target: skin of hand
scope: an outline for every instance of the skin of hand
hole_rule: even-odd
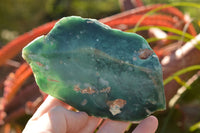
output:
[[[92,116],[88,116],[85,112],[76,112],[68,110],[69,106],[66,104],[57,99],[50,96],[49,95],[32,117],[28,122],[24,130],[23,129],[23,133],[93,133],[102,120],[101,118],[97,118]],[[107,119],[106,119],[100,127],[97,133],[123,133],[127,128],[130,123],[129,122],[115,121]],[[142,121],[140,123],[135,129],[132,133],[155,133],[156,130],[158,126],[158,122],[157,118],[153,116],[148,117]]]

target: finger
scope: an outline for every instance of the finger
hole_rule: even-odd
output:
[[[81,130],[79,133],[93,133],[101,122],[103,120],[101,118],[91,117],[93,116],[89,117],[88,121],[84,128],[82,129]]]
[[[127,128],[129,124],[128,122],[116,121],[111,120],[107,119],[100,128],[97,133],[120,133],[124,132]]]
[[[52,121],[53,133],[61,133],[63,132],[59,131],[58,127],[62,128],[67,127],[65,128],[66,130],[62,133],[76,133],[80,131],[85,126],[87,122],[89,117],[86,113],[82,112],[78,112],[70,111],[62,107],[56,107],[49,112],[48,113],[51,120]],[[64,121],[61,121],[62,120]]]
[[[87,114],[83,112],[78,112],[70,111],[61,106],[56,106],[58,107],[55,107],[48,112],[43,115],[39,118],[34,120],[30,120],[25,128],[23,133],[31,133],[28,131],[40,133],[44,132],[55,133],[75,133],[79,132],[82,128],[84,128],[89,118]]]
[[[47,113],[45,113],[45,114],[41,116],[41,117],[36,120],[37,119],[31,120],[29,120],[29,121],[26,125],[22,133],[44,133],[42,132],[48,133],[52,133],[52,129],[51,127],[52,125],[49,117]]]
[[[37,119],[38,118],[49,111],[51,108],[58,106],[62,106],[67,107],[68,105],[61,101],[49,95],[37,110],[34,114],[31,119]]]
[[[157,118],[153,116],[150,116],[148,117],[141,122],[132,133],[155,133],[156,130],[158,126],[158,122]]]

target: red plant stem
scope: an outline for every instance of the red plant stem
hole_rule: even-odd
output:
[[[187,31],[189,32],[187,33],[189,33],[193,36],[195,37],[197,34],[197,33],[193,25],[190,23]]]
[[[4,64],[6,61],[7,60],[14,57],[15,56],[21,51],[21,49],[34,39],[39,36],[45,34],[46,34],[52,29],[56,22],[57,21],[54,21],[50,22],[39,27],[34,29],[31,31],[20,36],[4,46],[1,50],[0,48],[0,66]]]
[[[17,93],[17,95],[15,95],[15,97],[5,106],[5,110],[8,115],[13,112],[15,112],[16,109],[20,107],[25,107],[25,106],[28,100],[29,101],[34,101],[39,97],[43,97],[39,89],[39,88],[35,82],[34,82],[30,84],[29,84]]]
[[[141,23],[140,25],[149,25],[164,26],[174,28],[174,23],[176,23],[176,22],[171,16],[161,15],[152,15],[154,16],[149,16],[144,19]],[[128,26],[131,27],[135,26],[138,22],[138,20],[139,20],[144,16],[142,15],[133,15],[128,18],[121,19],[117,19],[112,21],[106,22],[104,23],[112,27],[117,27],[115,26],[119,25],[123,24]]]
[[[4,129],[3,133],[10,133],[11,131],[11,125],[12,124],[8,123],[4,125]]]
[[[19,77],[29,66],[27,63],[23,63],[16,71],[15,73],[15,77]]]
[[[183,21],[185,23],[187,22],[185,21],[183,13],[176,8],[171,6],[172,7],[164,7],[164,6],[167,6],[163,4],[155,4],[157,5],[144,6],[134,9],[123,12],[106,18],[100,19],[101,22],[106,23],[111,23],[113,21],[126,19],[134,15],[138,15],[141,14],[143,15],[148,12],[152,10],[163,6],[163,7],[163,8],[163,9],[156,11],[158,12],[165,13],[165,14],[178,17],[179,21]],[[196,31],[192,24],[190,24],[187,31],[192,35],[195,36],[197,35]],[[135,19],[135,20],[139,21],[136,19]],[[175,22],[174,24],[176,24]]]
[[[42,97],[42,96],[38,87],[35,82],[32,84],[30,84],[21,90],[5,107],[4,111],[8,114],[7,115],[4,120],[5,123],[13,121],[13,120],[22,116],[25,114],[25,108],[27,101],[35,101],[38,97]]]
[[[133,15],[140,15],[138,14],[142,15],[141,14],[143,15],[148,12],[154,9],[164,6],[164,4],[157,4],[155,5],[143,6],[141,7],[126,11],[112,16],[104,18],[99,20],[100,21],[103,23],[109,22],[117,19],[121,19],[128,18]],[[177,16],[178,18],[183,20],[184,16],[177,8],[173,7],[166,7],[168,8],[164,8],[156,12],[162,12],[168,14],[168,15]]]
[[[5,95],[4,96],[4,100],[5,104],[10,102],[11,100],[15,95],[21,86],[26,80],[31,74],[32,76],[32,70],[27,64],[27,66],[26,70],[17,77],[16,76],[14,82],[13,80],[14,84],[10,87],[12,88],[9,88],[11,91]],[[23,64],[20,69],[19,67],[19,72],[20,70],[21,69],[25,69],[23,68],[24,66]]]

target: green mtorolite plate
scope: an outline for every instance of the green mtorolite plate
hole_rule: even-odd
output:
[[[139,121],[156,111],[165,109],[165,99],[163,85],[161,66],[157,57],[148,44],[142,37],[136,34],[123,32],[119,30],[113,29],[97,21],[97,20],[72,16],[68,17],[62,18],[46,36],[38,37],[23,49],[23,57],[30,65],[33,71],[37,83],[40,89],[48,94],[61,100],[71,105],[80,111],[84,111],[91,115],[115,120],[130,121]]]

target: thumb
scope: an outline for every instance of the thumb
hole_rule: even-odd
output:
[[[156,130],[158,126],[158,119],[154,116],[150,116],[148,117],[141,122],[132,133],[155,133]]]

